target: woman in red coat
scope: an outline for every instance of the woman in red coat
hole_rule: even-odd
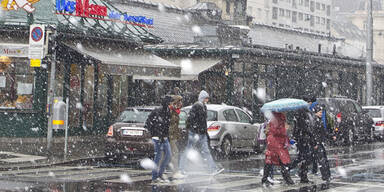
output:
[[[274,165],[279,165],[281,168],[281,172],[286,183],[290,185],[294,184],[290,176],[288,171],[288,167],[287,167],[290,162],[290,158],[288,150],[289,143],[289,139],[287,135],[286,122],[286,118],[283,113],[273,112],[273,116],[269,123],[268,127],[267,138],[267,149],[265,153],[265,161],[264,174],[262,179],[262,183],[268,186],[272,184],[268,179],[272,171]]]

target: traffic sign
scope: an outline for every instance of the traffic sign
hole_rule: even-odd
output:
[[[43,25],[39,25],[35,24],[30,26],[29,44],[28,57],[28,58],[33,59],[42,59],[44,56],[44,46],[45,26]]]

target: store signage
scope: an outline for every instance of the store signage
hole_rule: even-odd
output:
[[[27,44],[0,44],[0,56],[17,57],[28,57],[28,51],[29,45]]]
[[[39,25],[35,24],[30,26],[29,44],[28,57],[28,58],[33,59],[42,59],[44,56],[44,42],[45,26],[43,25]]]
[[[135,16],[126,14],[122,14],[116,11],[112,10],[108,12],[107,6],[98,5],[89,3],[89,0],[78,0],[74,1],[68,0],[56,0],[56,14],[63,15],[68,15],[73,16],[84,17],[99,20],[109,21],[116,22],[122,22],[128,24],[138,25],[144,27],[153,28],[153,18],[148,18],[144,16]]]
[[[1,2],[1,6],[3,10],[14,10],[23,9],[27,12],[31,13],[35,11],[35,9],[37,8],[33,7],[33,4],[38,2],[41,0],[0,0]]]
[[[41,67],[41,59],[31,59],[30,62],[30,67]]]

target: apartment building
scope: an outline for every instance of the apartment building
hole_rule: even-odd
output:
[[[330,32],[331,22],[331,0],[248,0],[247,5],[247,14],[253,17],[253,23],[270,25],[277,27],[297,30],[301,31],[314,33],[326,35]]]
[[[174,7],[184,8],[182,9],[188,8],[198,3],[198,0],[145,0],[145,2],[162,3],[163,5],[176,6]]]
[[[335,14],[335,20],[339,20],[341,19],[348,20],[358,27],[358,28],[364,32],[366,32],[367,16],[368,15],[367,8],[367,0],[355,0],[354,3],[350,3],[350,0],[334,0]],[[384,64],[384,0],[374,0],[372,5],[373,9],[373,57],[375,61],[381,64]]]

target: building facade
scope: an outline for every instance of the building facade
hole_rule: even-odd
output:
[[[247,11],[248,15],[253,16],[253,23],[264,24],[282,28],[298,30],[300,31],[327,35],[329,34],[331,23],[331,0],[248,0],[248,4]]]
[[[361,0],[356,1],[349,6],[345,7],[345,5],[349,4],[349,1],[343,0],[334,1],[335,11],[335,18],[343,18],[348,20],[358,27],[362,31],[366,32],[366,26],[368,13],[367,10],[367,1]],[[381,64],[384,64],[384,0],[373,0],[373,5],[372,3],[373,9],[373,57],[375,61]]]

